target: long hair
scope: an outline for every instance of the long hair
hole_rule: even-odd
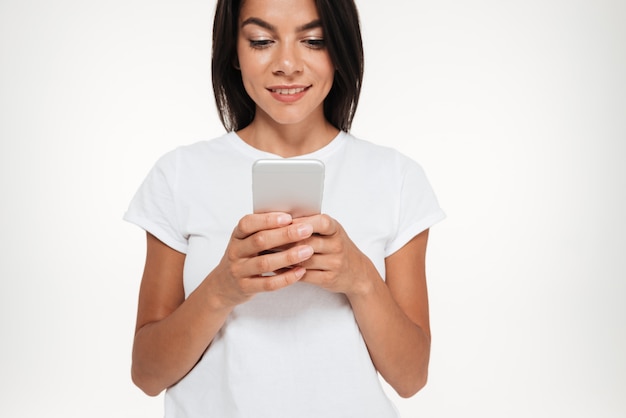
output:
[[[356,111],[362,84],[364,68],[364,57],[358,12],[353,0],[315,0],[322,26],[326,46],[335,69],[334,81],[330,91],[324,102],[324,115],[329,122],[340,130],[349,131]],[[240,71],[236,68],[237,54],[238,21],[242,0],[218,0],[213,28],[212,65],[212,82],[217,107],[221,121],[228,132],[242,129],[251,123],[255,116],[256,106],[245,90]]]

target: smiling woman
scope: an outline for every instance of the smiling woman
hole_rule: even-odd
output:
[[[399,416],[381,386],[380,375],[403,397],[412,396],[426,384],[430,351],[430,330],[425,271],[425,257],[429,227],[445,217],[420,166],[397,151],[358,139],[348,133],[358,101],[363,74],[363,56],[358,15],[353,1],[267,0],[218,1],[214,24],[213,81],[218,111],[228,133],[218,138],[178,148],[159,159],[132,201],[125,217],[147,231],[147,257],[140,292],[131,374],[136,385],[152,396],[166,390],[165,417],[327,417],[350,416],[383,418]],[[299,218],[280,211],[250,214],[251,169],[256,160],[266,159],[305,158],[323,161],[326,170],[322,214]]]
[[[269,9],[261,2],[243,2],[240,12],[240,27],[237,43],[237,53],[241,76],[245,90],[256,105],[255,122],[239,132],[244,140],[259,149],[264,145],[260,142],[266,135],[256,134],[267,125],[283,125],[306,124],[307,126],[325,128],[327,134],[321,135],[312,132],[311,138],[318,139],[305,141],[310,149],[299,151],[307,153],[327,144],[338,132],[324,119],[323,104],[333,84],[335,69],[324,43],[324,35],[322,25],[314,2],[286,2],[277,10]]]
[[[316,38],[304,40],[311,47],[320,49],[329,55],[335,69],[333,85],[324,102],[325,118],[338,129],[346,131],[350,129],[359,98],[363,74],[363,53],[360,28],[357,12],[353,2],[311,1],[303,8],[308,11],[312,5],[317,8],[315,12],[318,18],[305,23],[295,30],[304,32],[310,29],[321,31],[324,48]],[[239,67],[238,61],[240,28],[244,20],[237,13],[240,6],[239,0],[230,2],[220,2],[216,11],[216,17],[213,30],[213,60],[212,64],[213,84],[218,109],[221,109],[220,116],[227,130],[238,130],[248,125],[255,115],[256,105],[245,91],[241,76],[235,67]],[[271,31],[276,27],[265,20],[262,25],[257,16],[251,16],[247,21],[256,23],[258,27]],[[289,10],[293,12],[294,6],[301,3],[288,1],[276,6],[281,10]],[[250,10],[254,2],[245,2]],[[310,25],[318,26],[321,22],[321,27],[306,27]],[[270,42],[271,38],[259,42]]]
[[[410,399],[398,399],[386,384],[382,384],[403,417],[513,417],[624,418],[626,385],[626,256],[626,163],[626,2],[616,0],[475,2],[460,0],[434,2],[357,0],[367,55],[366,75],[351,133],[399,149],[423,163],[451,218],[432,229],[428,245],[429,292],[434,340],[427,388]],[[224,130],[206,87],[211,81],[211,22],[217,1],[153,1],[0,0],[0,246],[1,417],[164,417],[162,404],[187,378],[155,398],[145,396],[128,377],[138,286],[144,261],[145,232],[119,221],[120,215],[158,154],[195,140],[218,137]],[[188,247],[184,269],[191,308],[193,287],[218,265],[238,220],[252,209],[249,166],[236,162],[250,151],[235,134],[252,121],[252,117],[225,140],[214,143],[210,158],[200,151],[189,167],[183,159],[162,173],[168,184],[146,196],[176,197],[176,216],[170,219]],[[202,359],[246,324],[268,322],[265,337],[253,334],[245,347],[233,345],[232,360],[225,369],[233,378],[248,370],[247,357],[273,340],[276,354],[261,353],[270,378],[290,383],[303,396],[314,398],[327,384],[311,389],[301,381],[320,374],[330,383],[335,375],[321,368],[312,371],[308,363],[333,356],[340,339],[303,349],[292,342],[308,334],[319,337],[333,323],[316,314],[332,307],[324,292],[314,304],[303,304],[304,281],[298,290],[257,311],[256,322],[241,309],[234,311]],[[331,147],[326,163],[328,181],[321,210],[338,221],[356,245],[392,280],[375,248],[385,214],[374,205],[387,198],[379,155],[362,164]],[[359,72],[352,43],[343,52],[337,44],[354,35],[352,20],[325,18],[329,5],[318,6],[326,47],[337,70],[331,94],[341,85],[357,86],[346,63]],[[174,315],[168,320],[199,338],[191,320],[184,324]],[[276,374],[286,368],[288,351],[300,359],[290,374]],[[343,118],[330,116],[338,107],[326,99],[327,119],[336,127]],[[188,189],[200,196],[212,195],[200,205],[188,205]],[[373,175],[342,182],[357,166]],[[272,382],[249,396],[283,389]],[[185,249],[167,234],[158,234],[173,248]],[[235,48],[238,15],[235,7],[231,50]],[[308,311],[307,322],[281,322]],[[200,360],[188,376],[200,375],[207,364]],[[194,389],[199,394],[216,390],[204,382]],[[241,74],[233,64],[234,53],[227,64],[234,77]],[[212,406],[205,406],[205,417],[217,414]],[[218,389],[226,398],[231,391],[226,384]],[[184,188],[174,180],[184,175]],[[279,331],[289,327],[291,339]],[[154,353],[163,347],[155,340]]]

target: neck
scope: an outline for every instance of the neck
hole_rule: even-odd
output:
[[[259,117],[255,117],[254,121],[249,125],[243,129],[237,132],[241,139],[255,148],[287,158],[311,153],[320,149],[329,144],[337,135],[340,131],[324,119],[313,122],[296,124],[280,124],[271,120],[267,121]]]

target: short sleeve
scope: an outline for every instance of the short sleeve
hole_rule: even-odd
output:
[[[181,231],[180,225],[177,215],[176,191],[177,187],[177,165],[176,152],[172,151],[159,159],[147,176],[132,199],[124,216],[124,220],[137,225],[153,235],[170,247],[182,253],[186,253],[188,240]]]
[[[385,256],[389,256],[401,248],[417,235],[445,218],[445,213],[440,207],[437,199],[424,171],[420,165],[412,160],[407,159],[399,165],[402,166],[397,214],[397,229],[395,237],[387,244]]]

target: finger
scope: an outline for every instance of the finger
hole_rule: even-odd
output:
[[[261,282],[259,284],[262,291],[266,292],[275,291],[286,287],[293,284],[302,279],[306,272],[304,268],[300,267],[296,267],[283,273],[272,276],[255,279],[251,279]]]
[[[324,214],[316,215],[310,217],[306,217],[293,219],[293,224],[307,223],[313,225],[313,233],[327,236],[336,234],[339,230],[340,227],[338,222],[328,215]]]
[[[314,234],[310,237],[297,243],[301,245],[309,245],[314,248],[315,258],[318,258],[324,255],[341,254],[349,247],[346,246],[347,242],[345,238],[336,233],[332,235]],[[310,265],[306,265],[307,269]],[[314,268],[318,268],[317,264]]]
[[[260,276],[269,273],[280,271],[281,269],[290,268],[307,260],[312,256],[314,252],[312,247],[308,245],[300,245],[284,251],[275,253],[260,255],[252,258],[243,263],[241,273],[245,277],[251,277]]]
[[[331,255],[326,255],[315,252],[313,256],[302,262],[298,263],[299,266],[303,267],[309,271],[313,270],[318,271],[329,271],[338,266],[336,259]]]
[[[329,279],[332,273],[324,270],[320,270],[312,269],[305,268],[306,273],[300,281],[312,284],[319,285],[325,284]]]
[[[260,231],[278,228],[286,226],[292,223],[292,216],[286,213],[276,212],[271,213],[257,214],[249,214],[240,219],[232,234],[233,238],[238,239],[244,239],[255,233]]]
[[[254,255],[278,248],[287,247],[291,244],[301,241],[310,237],[313,232],[313,227],[309,224],[297,224],[275,229],[260,231],[252,235],[241,242],[241,246],[242,256],[249,256]]]
[[[306,272],[304,268],[298,266],[275,275],[269,276],[261,276],[249,278],[242,281],[242,287],[244,288],[246,293],[251,295],[263,292],[275,291],[293,284],[302,279]]]

